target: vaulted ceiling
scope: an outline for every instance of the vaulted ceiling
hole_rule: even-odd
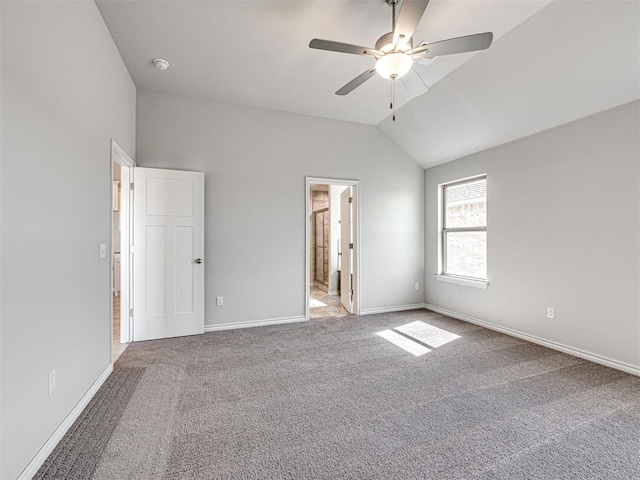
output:
[[[129,1],[97,0],[98,7],[138,88],[375,125],[424,168],[513,140],[639,98],[640,94],[640,12],[637,1],[513,0],[431,0],[413,38],[430,41],[488,31],[494,32],[494,44],[485,51],[436,58],[430,65],[415,65],[415,71],[430,90],[418,97],[400,85],[396,86],[397,122],[389,116],[390,81],[375,77],[347,96],[335,96],[334,91],[373,65],[373,58],[308,49],[311,38],[322,38],[369,46],[391,28],[391,10],[384,0],[279,0]],[[172,66],[166,72],[157,71],[151,61],[159,57],[168,60]]]

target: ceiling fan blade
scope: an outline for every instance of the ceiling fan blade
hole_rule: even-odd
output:
[[[411,69],[407,74],[400,79],[401,82],[406,89],[413,98],[417,97],[427,92],[428,88],[427,86],[420,76],[415,70]]]
[[[408,42],[412,36],[418,24],[421,19],[430,0],[404,0],[401,5],[399,13],[394,26],[393,34],[393,44],[396,45]]]
[[[486,49],[491,45],[493,38],[493,32],[488,32],[477,34],[454,38],[431,43],[423,43],[407,53],[415,58],[433,58],[438,56],[462,53]]]
[[[355,54],[359,55],[382,56],[383,54],[375,49],[351,44],[320,39],[313,39],[309,44],[310,48],[343,53]]]
[[[372,68],[364,72],[335,92],[336,95],[346,95],[361,85],[365,82],[370,78],[375,75],[376,71],[374,66]]]

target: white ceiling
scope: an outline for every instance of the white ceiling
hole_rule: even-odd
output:
[[[377,38],[391,29],[391,8],[382,0],[283,0],[129,1],[97,0],[98,7],[138,88],[226,101],[253,106],[369,124],[376,124],[389,114],[390,82],[376,76],[346,97],[335,96],[335,91],[374,64],[373,58],[309,49],[308,44],[312,38],[323,38],[374,47]],[[468,0],[464,1],[432,0],[414,35],[416,45],[421,40],[433,41],[491,30],[497,39],[519,24],[550,0]],[[416,70],[429,87],[475,54],[461,54],[438,59],[428,66],[416,65]],[[172,64],[169,70],[160,73],[150,62],[159,56]],[[399,107],[412,99],[407,90],[401,87],[396,90],[396,103]]]
[[[397,113],[397,121],[384,120],[377,126],[419,164],[426,168],[542,131],[640,98],[640,1],[560,1],[556,0],[494,44],[490,49],[475,57],[438,83],[426,94],[410,103]]]
[[[431,65],[414,67],[431,90],[413,100],[405,88],[397,88],[398,122],[391,122],[389,115],[389,82],[376,76],[346,97],[336,96],[333,92],[374,64],[371,58],[309,49],[308,42],[315,37],[369,46],[390,29],[391,10],[384,0],[122,0],[95,0],[138,88],[376,125],[424,168],[539,131],[638,97],[638,1],[552,0],[432,0],[414,35],[416,41],[432,41],[486,31],[494,31],[494,43],[488,51],[437,58]],[[157,71],[150,61],[159,57],[168,60],[172,66],[166,72]]]

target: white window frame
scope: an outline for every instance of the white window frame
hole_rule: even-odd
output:
[[[489,284],[487,271],[487,278],[479,278],[456,275],[446,273],[446,234],[449,232],[467,232],[482,231],[487,232],[487,227],[471,227],[445,228],[446,210],[446,201],[445,192],[448,187],[469,183],[483,179],[488,183],[486,174],[482,174],[444,183],[438,185],[438,271],[435,275],[436,279],[444,282],[486,289]]]

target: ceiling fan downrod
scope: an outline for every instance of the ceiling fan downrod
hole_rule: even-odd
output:
[[[392,16],[391,31],[393,31],[395,26],[396,14],[396,4],[399,2],[396,0],[387,0],[387,3],[391,5],[392,9]]]

